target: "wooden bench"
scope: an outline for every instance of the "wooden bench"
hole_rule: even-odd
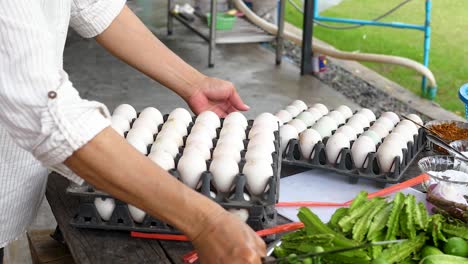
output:
[[[68,248],[65,244],[58,241],[52,238],[51,236],[54,232],[54,230],[35,230],[27,232],[27,236],[33,264],[73,264],[75,263]]]

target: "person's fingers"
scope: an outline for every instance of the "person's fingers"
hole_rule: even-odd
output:
[[[236,90],[234,90],[229,99],[232,106],[236,108],[239,111],[246,111],[250,109],[250,107],[244,103],[242,99],[240,97]]]
[[[234,112],[238,112],[238,109],[237,109],[231,105],[230,105],[226,111],[228,114]]]

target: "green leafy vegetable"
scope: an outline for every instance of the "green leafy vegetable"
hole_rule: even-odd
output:
[[[374,241],[372,240],[378,235],[380,231],[384,229],[388,221],[388,219],[390,215],[393,204],[394,203],[388,203],[387,205],[378,212],[372,220],[367,236],[368,240]]]
[[[395,240],[398,232],[399,226],[399,216],[404,205],[404,201],[405,199],[404,195],[400,192],[395,195],[395,197],[393,201],[393,206],[391,210],[391,213],[388,219],[388,221],[386,225],[388,229],[387,228],[387,233],[385,239],[386,240]]]
[[[350,210],[346,207],[342,207],[342,208],[337,209],[333,215],[332,216],[328,224],[327,225],[331,228],[335,230],[339,230],[339,228],[338,224],[339,220],[343,218],[344,216],[348,214],[348,210]]]
[[[414,220],[417,226],[421,229],[425,231],[427,230],[428,220],[429,217],[427,211],[426,206],[421,202],[419,202],[416,209],[415,208],[414,216]]]
[[[427,238],[424,233],[420,233],[417,237],[408,240],[398,244],[396,244],[384,250],[378,258],[384,259],[389,263],[398,263],[409,257],[413,253],[419,251],[424,245]]]

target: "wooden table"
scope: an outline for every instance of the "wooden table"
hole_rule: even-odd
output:
[[[78,207],[78,199],[65,193],[69,181],[53,172],[49,177],[46,193],[46,196],[65,240],[71,252],[76,263],[95,264],[97,263],[102,264],[110,263],[114,264],[143,263],[183,263],[182,256],[193,249],[190,243],[185,242],[159,241],[155,240],[132,238],[128,232],[108,231],[85,229],[78,229],[68,225]],[[283,167],[282,176],[286,176],[305,171],[302,169],[297,169],[289,167]],[[420,174],[415,163],[406,172],[405,178],[410,178]],[[280,218],[279,223],[287,222],[284,218]]]

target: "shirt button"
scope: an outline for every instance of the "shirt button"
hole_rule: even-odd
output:
[[[55,99],[57,97],[57,93],[55,91],[52,91],[48,92],[48,97],[51,99]]]

